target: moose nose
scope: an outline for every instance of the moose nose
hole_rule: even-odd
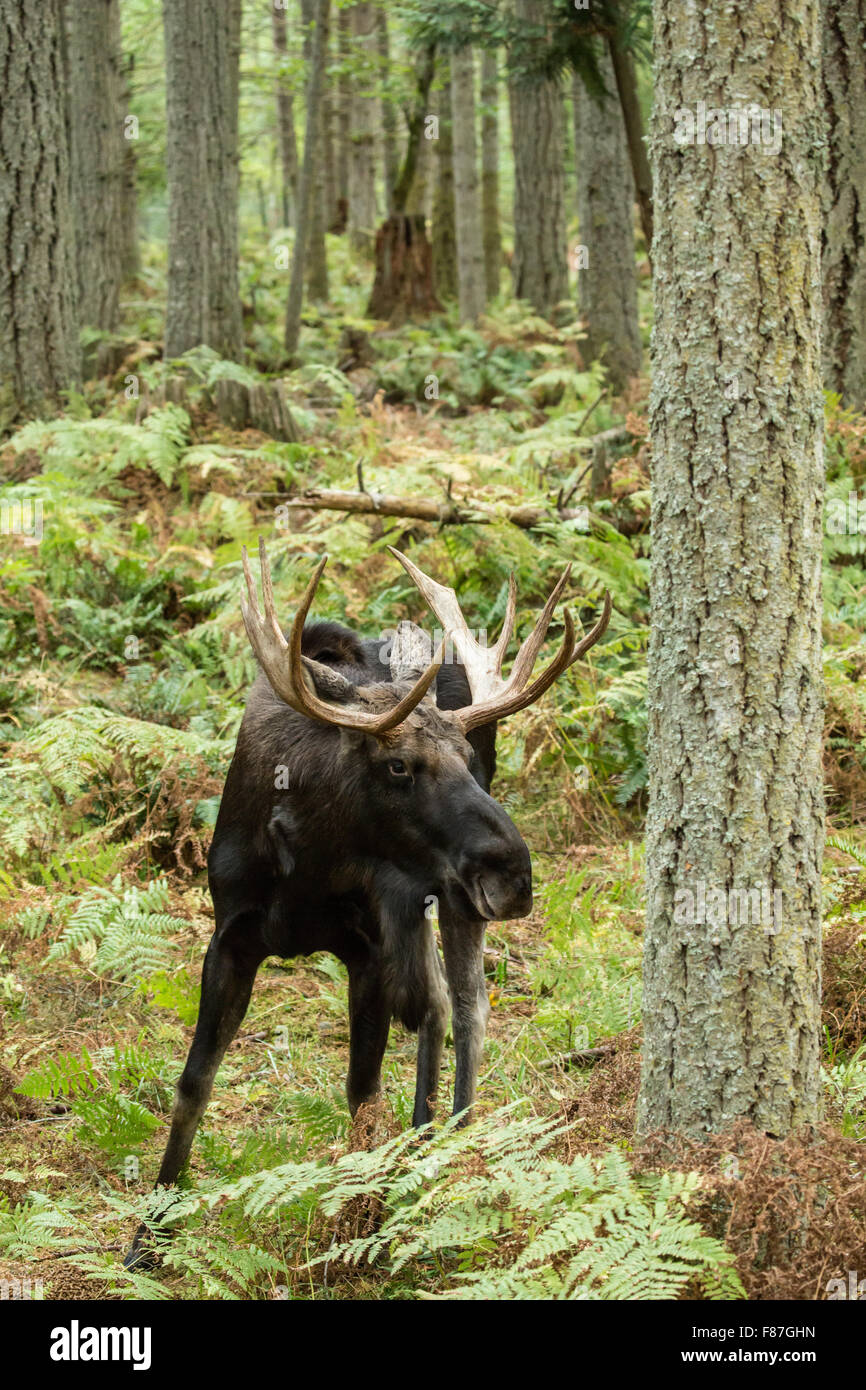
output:
[[[489,920],[508,920],[528,915],[532,907],[531,873],[523,872],[511,877],[507,873],[483,871],[477,877],[473,897],[483,917]]]
[[[488,920],[506,920],[527,915],[532,908],[532,876],[529,852],[522,838],[503,808],[485,794],[486,805],[478,808],[472,833],[464,843],[459,876],[465,890],[480,916]]]

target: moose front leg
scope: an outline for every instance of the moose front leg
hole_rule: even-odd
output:
[[[416,1087],[412,1122],[416,1129],[432,1121],[438,1087],[442,1053],[449,1014],[449,997],[431,923],[426,918],[421,928],[427,935],[427,1008],[418,1030],[417,1066]]]
[[[350,1051],[347,1081],[347,1100],[353,1118],[360,1105],[376,1100],[381,1088],[381,1067],[389,1033],[391,1015],[378,962],[365,957],[347,960],[349,988]]]
[[[461,1124],[469,1121],[474,1100],[487,1020],[490,1010],[483,970],[483,957],[485,922],[479,918],[462,917],[443,912],[440,925],[446,973],[451,996],[453,1031],[456,1067],[453,1113],[467,1112]]]
[[[248,937],[234,940],[218,932],[211,940],[203,965],[201,999],[195,1033],[186,1064],[177,1085],[169,1138],[157,1179],[157,1185],[173,1185],[186,1166],[196,1131],[208,1102],[217,1070],[246,1013],[256,973],[267,952],[251,947]],[[124,1263],[127,1268],[152,1264],[152,1258],[146,1248],[148,1229],[142,1224]]]

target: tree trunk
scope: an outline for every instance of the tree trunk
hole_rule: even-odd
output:
[[[74,226],[69,194],[69,156],[64,93],[67,87],[63,70],[63,18],[60,0],[20,0],[0,11],[0,87],[3,93],[3,111],[0,123],[0,238],[4,251],[0,267],[0,386],[10,413],[52,411],[59,405],[60,393],[79,382]]]
[[[330,231],[339,217],[339,204],[337,158],[337,115],[335,95],[336,80],[332,73],[331,57],[333,53],[332,37],[329,31],[329,43],[323,78],[321,139],[322,143],[324,231]]]
[[[423,318],[443,307],[436,298],[433,280],[432,249],[427,238],[423,214],[394,213],[378,230],[375,250],[376,274],[366,314],[368,318],[385,319],[396,325],[411,319]]]
[[[348,226],[352,243],[360,250],[372,250],[377,214],[375,179],[375,152],[377,101],[375,94],[375,67],[377,48],[376,9],[371,0],[363,0],[350,8],[351,41],[354,58],[366,59],[365,69],[353,79],[348,174]]]
[[[390,202],[396,212],[404,213],[416,182],[416,172],[421,150],[427,142],[421,138],[425,132],[431,87],[435,73],[435,47],[430,46],[416,64],[416,90],[413,108],[408,114],[408,126],[406,152],[402,167],[395,175],[393,187],[389,194]]]
[[[384,171],[388,215],[396,210],[393,204],[393,193],[399,174],[399,161],[397,131],[397,110],[391,88],[390,44],[386,10],[381,6],[377,10],[377,40],[380,63],[380,78],[378,84],[381,98]]]
[[[653,236],[653,195],[652,178],[638,97],[635,64],[631,53],[624,50],[612,34],[608,40],[608,50],[618,93],[645,243],[647,256],[651,265]]]
[[[845,404],[862,410],[866,405],[866,0],[823,0],[823,62],[824,102],[829,124],[829,155],[823,198],[824,386],[840,395]]]
[[[587,337],[580,350],[588,361],[602,360],[614,391],[620,392],[641,369],[641,343],[638,322],[633,213],[634,190],[622,118],[608,54],[603,51],[599,54],[600,71],[610,94],[602,106],[589,94],[579,75],[574,77],[575,146],[578,175],[578,212],[580,245],[586,248],[586,265],[578,258],[578,300],[581,316],[587,320]]]
[[[175,358],[198,344],[207,344],[225,358],[237,358],[241,348],[241,318],[237,279],[238,249],[238,71],[240,32],[240,0],[215,0],[203,6],[198,0],[164,0],[167,135],[166,158],[169,199],[169,258],[165,342],[166,358]]]
[[[348,224],[349,188],[349,168],[351,133],[351,113],[352,89],[347,66],[351,50],[351,24],[349,11],[341,8],[338,12],[338,27],[337,31],[339,72],[336,89],[335,152],[335,171],[337,191],[337,201],[335,215],[330,230],[336,234],[345,233]]]
[[[562,94],[559,82],[550,79],[511,81],[510,102],[514,164],[514,255],[512,268],[515,296],[529,301],[537,313],[547,316],[568,293],[567,243],[562,144]],[[539,0],[516,0],[516,11],[521,20],[538,24],[545,13]]]
[[[282,176],[282,209],[283,225],[287,227],[293,224],[297,197],[298,169],[297,143],[294,123],[293,94],[286,75],[279,70],[276,83],[277,130]],[[288,49],[286,16],[280,0],[272,1],[272,30],[274,50],[278,66],[282,69],[288,60]]]
[[[434,168],[433,161],[436,142],[428,138],[422,129],[422,137],[419,143],[411,187],[407,196],[406,205],[407,213],[427,215],[429,189],[434,177]]]
[[[327,54],[330,35],[330,14],[327,8],[321,17],[323,53],[319,95],[315,106],[307,105],[307,123],[316,122],[315,145],[314,182],[309,223],[309,231],[305,256],[305,270],[308,294],[313,302],[325,302],[329,293],[326,242],[326,185],[324,101],[326,85]],[[311,27],[316,15],[316,0],[301,0],[306,30],[304,44],[305,57],[309,65],[312,55]]]
[[[485,48],[482,53],[481,88],[482,118],[482,210],[486,297],[490,300],[496,298],[500,291],[500,278],[502,255],[499,215],[499,155],[498,106],[499,94],[496,50]]]
[[[376,273],[367,312],[368,317],[387,319],[392,323],[401,323],[406,319],[426,315],[443,307],[436,298],[433,282],[432,250],[426,234],[424,213],[407,213],[406,208],[413,188],[420,150],[426,142],[422,139],[429,105],[429,95],[435,70],[435,48],[429,47],[416,66],[416,91],[414,105],[408,116],[408,134],[405,158],[389,193],[389,204],[394,210],[377,234],[375,253]]]
[[[122,267],[124,151],[121,105],[122,88],[119,13],[117,0],[79,0],[69,8],[68,40],[71,189],[76,232],[79,320],[81,325],[113,332],[117,324]]]
[[[140,273],[141,265],[138,230],[138,205],[136,143],[131,129],[127,128],[126,118],[130,113],[130,74],[133,69],[134,58],[132,54],[122,57],[121,98],[124,137],[123,172],[121,199],[121,269],[123,280],[134,279]],[[118,43],[122,50],[122,35],[118,31]]]
[[[455,218],[453,147],[450,64],[446,60],[443,83],[438,102],[438,139],[436,143],[436,180],[432,220],[432,250],[435,292],[441,298],[457,298],[457,262]]]
[[[319,124],[314,115],[320,108],[325,62],[330,0],[316,0],[315,17],[307,92],[307,121],[305,135],[303,162],[300,180],[293,260],[288,298],[285,334],[285,348],[291,358],[295,353],[298,345],[308,242],[316,187],[316,162]]]
[[[820,257],[820,165],[813,142],[821,121],[819,0],[707,0],[656,0],[654,31],[656,78],[653,145],[656,228],[652,430],[652,617],[648,691],[650,804],[647,825],[647,921],[644,963],[645,1044],[639,1114],[641,1132],[665,1126],[692,1136],[721,1131],[742,1116],[775,1137],[818,1121],[820,1100],[821,867],[823,842],[821,576],[823,491]],[[721,123],[710,121],[711,146],[702,141],[701,107],[709,92],[717,108],[737,111],[759,100],[769,108],[762,146],[752,120],[749,144],[718,139]]]
[[[451,64],[455,222],[456,228],[459,314],[461,322],[475,322],[484,310],[485,298],[485,273],[481,205],[476,138],[475,67],[472,49],[468,47],[453,52]]]

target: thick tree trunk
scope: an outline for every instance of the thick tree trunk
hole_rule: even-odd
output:
[[[63,63],[63,18],[60,0],[20,0],[0,10],[0,86],[3,108],[0,124],[0,299],[0,390],[8,399],[3,402],[4,412],[53,410],[58,406],[61,392],[79,382],[74,228],[69,193],[69,168]]]
[[[365,70],[353,79],[348,172],[348,226],[352,243],[360,250],[372,250],[377,217],[375,177],[375,154],[377,111],[377,99],[375,95],[375,80],[377,45],[377,25],[376,6],[369,0],[363,0],[350,8],[352,52],[355,58],[366,59]]]
[[[237,279],[238,245],[238,70],[240,31],[240,0],[213,0],[204,6],[197,0],[164,0],[167,134],[166,157],[169,198],[169,259],[165,343],[166,358],[177,357],[198,344],[207,344],[225,358],[237,358],[241,348],[241,318]]]
[[[441,298],[457,298],[457,260],[455,218],[453,146],[450,63],[444,63],[444,80],[438,98],[438,139],[436,143],[436,179],[432,219],[432,248],[435,292]]]
[[[305,136],[303,162],[300,179],[294,250],[288,299],[285,332],[285,345],[287,353],[292,357],[298,345],[308,243],[316,188],[316,167],[319,123],[314,115],[320,108],[325,62],[330,5],[328,0],[316,0],[306,104],[308,115]]]
[[[578,300],[580,312],[587,322],[587,337],[580,350],[589,361],[602,360],[614,391],[621,391],[641,369],[641,344],[638,321],[633,214],[634,189],[622,118],[608,54],[599,53],[600,69],[609,94],[602,106],[587,90],[579,75],[574,77],[575,146],[578,177],[578,211],[580,244],[586,248],[586,265],[578,261]]]
[[[285,73],[279,71],[276,83],[277,129],[282,178],[282,218],[284,226],[292,226],[297,198],[298,169],[297,143],[294,123],[293,94]],[[288,47],[286,17],[285,11],[280,0],[272,1],[272,30],[274,50],[278,65],[283,68],[288,59]]]
[[[122,81],[118,0],[79,0],[69,8],[68,44],[71,186],[76,232],[79,317],[81,325],[111,331],[117,325],[119,288],[122,281],[124,150],[121,104]]]
[[[499,153],[498,104],[499,94],[496,50],[487,48],[482,51],[481,87],[482,119],[482,132],[481,137],[483,242],[486,292],[487,299],[494,299],[499,295],[502,253],[499,212]]]
[[[433,281],[432,250],[427,238],[423,214],[394,213],[378,230],[376,244],[376,276],[366,312],[367,317],[388,320],[394,325],[409,319],[418,319],[443,308],[436,297]]]
[[[840,394],[845,404],[861,409],[866,408],[866,0],[823,0],[823,54],[824,102],[829,124],[829,152],[823,211],[824,386]]]
[[[562,140],[562,92],[558,81],[546,79],[510,83],[510,103],[515,182],[514,201],[514,255],[512,268],[515,296],[528,300],[537,312],[546,316],[568,293],[567,245]],[[526,22],[539,23],[545,14],[539,0],[516,0],[516,14]]]
[[[814,140],[821,121],[819,0],[711,0],[697,8],[687,0],[656,0],[654,31],[656,78],[653,145],[656,224],[654,366],[651,418],[653,470],[652,617],[648,694],[650,802],[647,824],[647,920],[644,973],[645,1044],[639,1114],[641,1132],[665,1126],[697,1137],[746,1117],[767,1134],[783,1135],[820,1117],[821,866],[823,841],[821,579],[823,457],[822,443],[820,245],[820,168]],[[711,144],[689,140],[688,114],[700,123],[708,92],[716,109],[738,111],[753,101],[768,106],[763,145],[751,121],[749,143],[719,142],[720,123],[710,122]],[[742,127],[727,121],[728,138]]]
[[[389,192],[389,204],[394,210],[377,234],[375,251],[376,275],[366,315],[396,323],[426,315],[443,307],[436,298],[433,282],[432,248],[427,238],[424,214],[420,212],[407,213],[406,208],[413,188],[420,150],[426,142],[422,139],[429,103],[429,96],[435,69],[435,49],[430,47],[416,65],[416,91],[414,105],[408,116],[408,134],[405,158]]]
[[[459,314],[461,322],[475,322],[485,308],[485,274],[481,204],[476,135],[475,68],[472,49],[467,47],[454,52],[451,63],[455,222],[456,228]]]

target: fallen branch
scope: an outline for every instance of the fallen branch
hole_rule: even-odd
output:
[[[266,492],[245,492],[244,497],[278,497],[281,506],[302,510],[329,510],[366,515],[387,516],[427,522],[437,525],[489,524],[504,520],[523,529],[531,530],[545,523],[575,520],[583,521],[589,533],[593,520],[611,525],[623,535],[634,535],[646,530],[648,519],[637,515],[594,514],[586,507],[558,507],[554,504],[527,504],[495,507],[455,500],[446,495],[440,500],[380,494],[368,490],[355,492],[327,489],[313,489],[295,496]]]

